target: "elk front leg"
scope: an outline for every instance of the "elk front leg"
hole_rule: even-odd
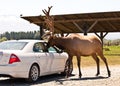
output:
[[[64,78],[68,78],[70,75],[70,68],[72,64],[73,66],[72,61],[72,56],[69,55],[68,62],[68,69],[66,71],[66,77]]]
[[[81,57],[79,56],[77,56],[77,64],[79,71],[79,77],[80,79],[82,75],[81,70],[81,66],[80,65],[81,61]]]

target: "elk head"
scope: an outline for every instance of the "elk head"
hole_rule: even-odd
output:
[[[55,45],[55,41],[53,40],[57,37],[55,36],[49,31],[45,31],[45,33],[42,37],[43,39],[47,39],[48,41],[48,47],[53,46]]]
[[[49,31],[45,31],[45,33],[42,37],[43,39],[45,38],[49,39],[48,40],[48,46],[53,46],[57,44],[56,42],[59,42],[57,41],[60,37],[55,36],[54,31],[55,27],[54,29],[54,20],[52,16],[50,16],[50,11],[52,7],[53,6],[49,7],[48,8],[48,12],[46,9],[42,10],[45,15],[45,22],[47,26],[49,29]],[[61,47],[60,45],[59,47]],[[62,34],[61,35],[62,37]],[[64,34],[63,35],[64,37]],[[49,37],[50,38],[48,38],[48,37]]]

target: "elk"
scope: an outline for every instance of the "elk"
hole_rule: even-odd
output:
[[[55,46],[61,49],[66,51],[68,54],[69,62],[68,69],[66,75],[67,79],[70,74],[69,73],[70,65],[72,65],[72,60],[73,56],[76,56],[77,60],[77,64],[79,71],[79,77],[81,78],[82,75],[81,70],[80,64],[81,62],[81,56],[92,56],[95,61],[96,61],[97,67],[97,72],[96,76],[98,76],[100,74],[99,63],[99,57],[98,59],[97,55],[102,59],[106,66],[108,74],[108,77],[112,76],[111,75],[108,65],[107,61],[103,54],[102,45],[102,44],[101,40],[97,37],[93,35],[94,36],[85,36],[77,34],[70,34],[69,36],[65,37],[56,37],[54,34],[54,32],[50,32],[46,33],[43,37],[45,37],[49,35],[50,36],[48,40],[48,46]],[[49,27],[51,30],[49,31],[55,31],[53,30],[52,29],[54,29],[53,22],[54,24],[54,22],[50,20],[54,20],[53,19],[49,14],[51,7],[48,7],[49,9],[48,13],[45,9],[45,12],[43,9],[44,14],[45,13],[47,20],[48,22],[48,20],[52,22],[52,23],[51,23],[47,22],[45,22]]]

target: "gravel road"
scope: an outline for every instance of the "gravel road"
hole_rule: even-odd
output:
[[[65,77],[58,74],[51,75],[42,77],[40,77],[38,81],[34,83],[29,83],[27,82],[23,79],[16,79],[2,78],[1,76],[0,81],[0,86],[120,86],[120,65],[115,65],[117,66],[110,66],[111,73],[111,77],[108,78],[107,76],[107,72],[105,67],[103,66],[101,66],[101,74],[97,77],[95,76],[96,72],[96,67],[94,66],[90,67],[86,67],[82,68],[82,75],[83,75],[81,79],[78,78],[78,70],[76,69],[73,70],[73,75],[66,80],[66,79],[63,78]]]

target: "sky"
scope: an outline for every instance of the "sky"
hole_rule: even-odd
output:
[[[21,31],[30,31],[39,30],[39,27],[33,24],[32,24],[25,20],[20,18],[21,13],[24,16],[33,16],[44,15],[42,11],[42,9],[47,9],[48,6],[53,6],[52,10],[51,11],[51,15],[62,14],[66,14],[83,13],[101,12],[118,11],[120,11],[120,0],[0,0],[0,33],[3,33],[7,31],[9,32],[14,31],[16,32]],[[120,32],[118,33],[110,33],[104,38],[111,39],[116,39],[120,38]]]

